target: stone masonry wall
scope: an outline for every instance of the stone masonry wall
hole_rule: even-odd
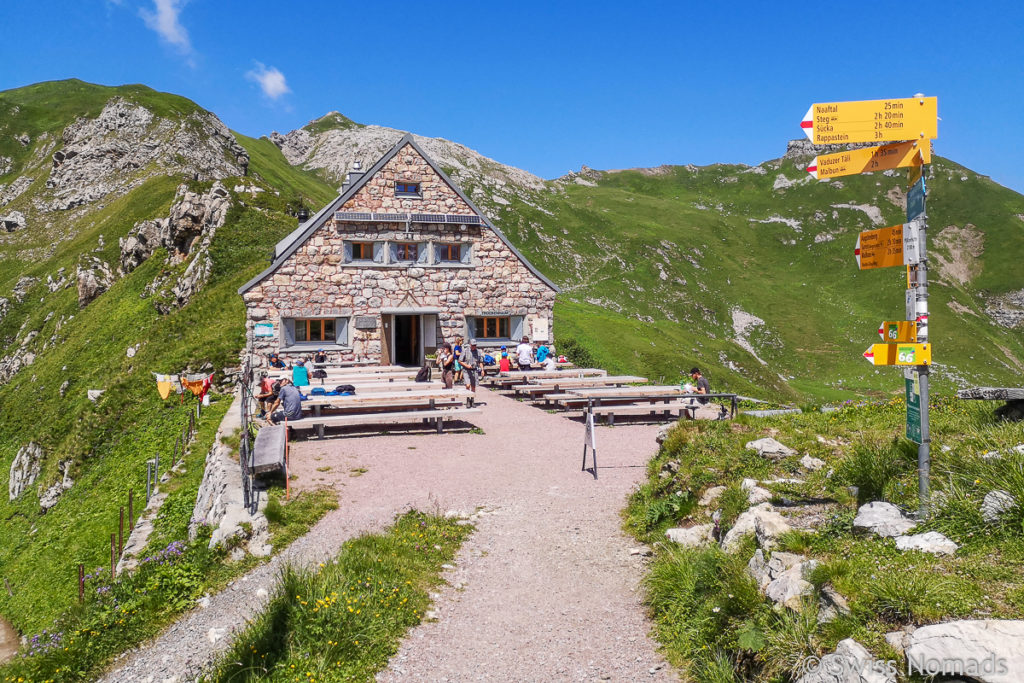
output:
[[[328,352],[332,361],[379,359],[381,351],[381,309],[439,309],[438,320],[442,336],[437,345],[465,334],[465,317],[489,313],[524,317],[524,333],[529,335],[531,319],[545,318],[551,339],[554,290],[537,277],[491,229],[481,226],[413,224],[411,233],[406,233],[404,224],[326,222],[276,271],[245,293],[249,335],[255,322],[273,322],[278,336],[254,339],[254,350],[260,355],[279,348],[281,317],[376,316],[376,330],[358,330],[350,323],[348,348]],[[348,211],[399,211],[472,214],[472,209],[449,187],[411,147],[402,150],[342,208]],[[344,242],[348,240],[440,241],[472,244],[472,265],[420,265],[344,264]],[[423,199],[395,198],[394,180],[420,182]]]

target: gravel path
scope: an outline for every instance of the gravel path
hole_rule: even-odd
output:
[[[156,681],[189,679],[230,641],[230,632],[264,603],[282,560],[317,562],[336,553],[342,542],[360,533],[386,528],[397,514],[411,508],[440,512],[457,510],[472,514],[478,530],[466,541],[432,607],[434,618],[413,629],[378,680],[387,681],[428,681],[676,680],[649,637],[638,588],[646,560],[629,552],[633,543],[621,532],[619,513],[631,488],[644,478],[646,460],[654,453],[657,425],[597,427],[599,479],[580,471],[584,425],[482,390],[483,413],[472,421],[486,433],[406,434],[360,436],[293,443],[291,458],[295,488],[333,486],[338,490],[340,506],[282,554],[210,599],[209,606],[191,612],[152,644],[132,653],[104,681]]]

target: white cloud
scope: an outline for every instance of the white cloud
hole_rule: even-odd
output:
[[[149,28],[157,33],[162,40],[175,47],[184,54],[191,54],[192,48],[188,33],[179,20],[179,15],[187,0],[153,0],[155,12],[140,8],[139,13]]]
[[[246,73],[246,78],[259,84],[263,92],[268,98],[276,100],[285,94],[291,92],[287,85],[285,76],[274,66],[268,67],[261,63],[256,62],[256,67]]]

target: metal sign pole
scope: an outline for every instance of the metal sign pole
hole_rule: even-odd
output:
[[[916,368],[919,381],[920,397],[921,441],[918,448],[919,491],[919,513],[922,519],[927,518],[929,513],[930,483],[930,437],[929,414],[929,376],[930,366],[921,365]],[[928,327],[928,301],[927,278],[928,264],[926,248],[927,220],[927,213],[923,210],[919,220],[919,237],[920,261],[916,268],[916,301],[917,343],[928,343],[929,332]],[[924,165],[921,170],[923,182],[927,175],[928,166]]]

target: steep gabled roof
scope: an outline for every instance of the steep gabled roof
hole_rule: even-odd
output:
[[[529,261],[424,151],[415,141],[412,134],[407,133],[379,160],[340,195],[276,245],[274,259],[267,269],[239,288],[238,293],[243,294],[264,279],[275,272],[316,230],[324,225],[331,216],[350,199],[404,147],[409,144],[426,162],[457,194],[481,219],[485,227],[493,231],[497,236],[530,271],[558,293],[560,288],[533,266]]]

